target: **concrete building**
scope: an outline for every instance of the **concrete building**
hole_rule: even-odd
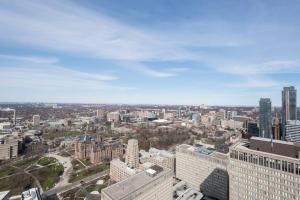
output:
[[[0,194],[0,200],[9,200],[10,196],[10,191],[1,191]]]
[[[107,113],[107,121],[110,122],[119,122],[120,120],[120,113],[118,112],[109,112],[111,113]]]
[[[126,163],[123,162],[119,159],[113,159],[110,163],[110,176],[111,180],[116,181],[114,182],[119,182],[126,179],[131,176],[137,173],[138,171],[137,169],[133,169],[127,166]]]
[[[231,200],[277,200],[300,200],[300,190],[299,186],[300,178],[300,162],[299,158],[300,146],[294,143],[258,137],[253,137],[248,141],[242,141],[230,147],[229,177],[230,183],[230,192],[229,196]]]
[[[292,142],[296,142],[300,143],[300,121],[296,120],[288,120],[285,126],[285,140],[288,141]]]
[[[138,140],[134,139],[129,139],[128,142],[126,153],[126,161],[125,161],[127,165],[131,168],[138,168],[139,166],[139,153]]]
[[[297,90],[292,86],[288,87],[284,87],[282,91],[282,119],[283,137],[283,141],[285,138],[285,125],[286,125],[288,120],[297,120]]]
[[[40,193],[39,188],[32,188],[28,190],[23,192],[21,195],[21,199],[24,200],[42,200],[41,194]]]
[[[229,179],[227,171],[228,161],[228,156],[225,154],[217,152],[216,151],[207,149],[200,145],[194,146],[183,144],[176,147],[176,178],[177,178],[187,183],[188,187],[201,191],[204,195],[222,200],[228,200]]]
[[[33,115],[33,126],[39,126],[40,124],[40,116],[38,115]]]
[[[261,98],[259,104],[259,136],[265,138],[271,138],[272,136],[272,117],[271,100],[268,98]]]
[[[102,190],[101,195],[101,200],[173,200],[173,174],[171,170],[155,165],[149,169],[132,176],[122,181],[108,187]]]
[[[155,148],[151,148],[150,147],[149,152],[147,152],[143,150],[140,151],[141,156],[140,158],[140,162],[143,163],[149,162],[154,164],[159,165],[163,167],[171,169],[174,173],[175,171],[175,154],[172,153],[164,150],[160,150]]]
[[[124,153],[124,151],[123,144],[118,140],[103,140],[101,136],[97,135],[98,136],[83,135],[79,137],[78,137],[75,142],[75,158],[82,159],[90,159],[91,163],[93,163],[93,164],[111,160],[115,158],[119,158],[123,157]]]
[[[0,136],[0,160],[5,160],[15,158],[18,156],[18,138],[12,135],[4,135]]]

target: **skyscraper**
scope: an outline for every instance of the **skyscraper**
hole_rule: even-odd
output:
[[[128,142],[126,153],[126,159],[125,161],[127,165],[131,168],[138,168],[139,164],[139,153],[138,140],[134,139],[129,139]]]
[[[271,100],[268,98],[261,98],[259,104],[260,108],[259,106],[259,136],[262,137],[267,138],[271,138],[272,134],[272,115],[271,104]]]
[[[288,87],[284,87],[282,93],[282,123],[283,141],[285,138],[285,125],[286,125],[288,120],[297,120],[297,109],[296,111],[297,103],[296,99],[297,97],[297,93],[296,89],[292,86]]]

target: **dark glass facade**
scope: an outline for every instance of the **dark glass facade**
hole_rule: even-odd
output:
[[[271,100],[268,98],[261,98],[259,104],[259,136],[262,137],[267,138],[271,138],[272,134],[272,115]]]

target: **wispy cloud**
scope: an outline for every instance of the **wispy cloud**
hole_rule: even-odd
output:
[[[166,72],[162,69],[155,69],[141,62],[157,60],[162,61],[169,60],[199,60],[201,57],[198,52],[191,51],[188,47],[215,46],[234,46],[243,44],[243,40],[234,38],[229,31],[224,31],[224,35],[207,33],[197,34],[186,31],[196,27],[202,32],[210,27],[206,24],[190,24],[189,27],[182,27],[184,33],[180,35],[176,34],[177,31],[171,30],[163,31],[147,30],[125,24],[94,10],[89,9],[67,0],[63,1],[56,0],[48,1],[29,0],[25,2],[14,0],[4,0],[0,2],[0,40],[7,41],[28,46],[42,48],[48,50],[62,51],[100,59],[108,59],[120,63],[124,61],[136,62],[136,68],[130,67],[132,69],[154,77],[168,77],[176,75],[179,71]],[[212,29],[214,30],[221,25],[219,21]],[[120,66],[124,66],[123,62]]]
[[[38,63],[44,64],[48,64],[57,63],[59,60],[57,58],[53,57],[48,57],[26,56],[6,55],[8,54],[0,54],[0,59],[12,60],[17,61],[24,61]]]

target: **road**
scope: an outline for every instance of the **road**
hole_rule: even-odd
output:
[[[109,173],[109,170],[105,170],[105,171],[92,175],[81,180],[73,183],[68,183],[62,186],[61,186],[51,189],[43,194],[45,196],[50,196],[64,192],[68,191],[80,186],[82,184],[79,182],[83,181],[87,183],[88,182],[90,182],[106,175]]]

